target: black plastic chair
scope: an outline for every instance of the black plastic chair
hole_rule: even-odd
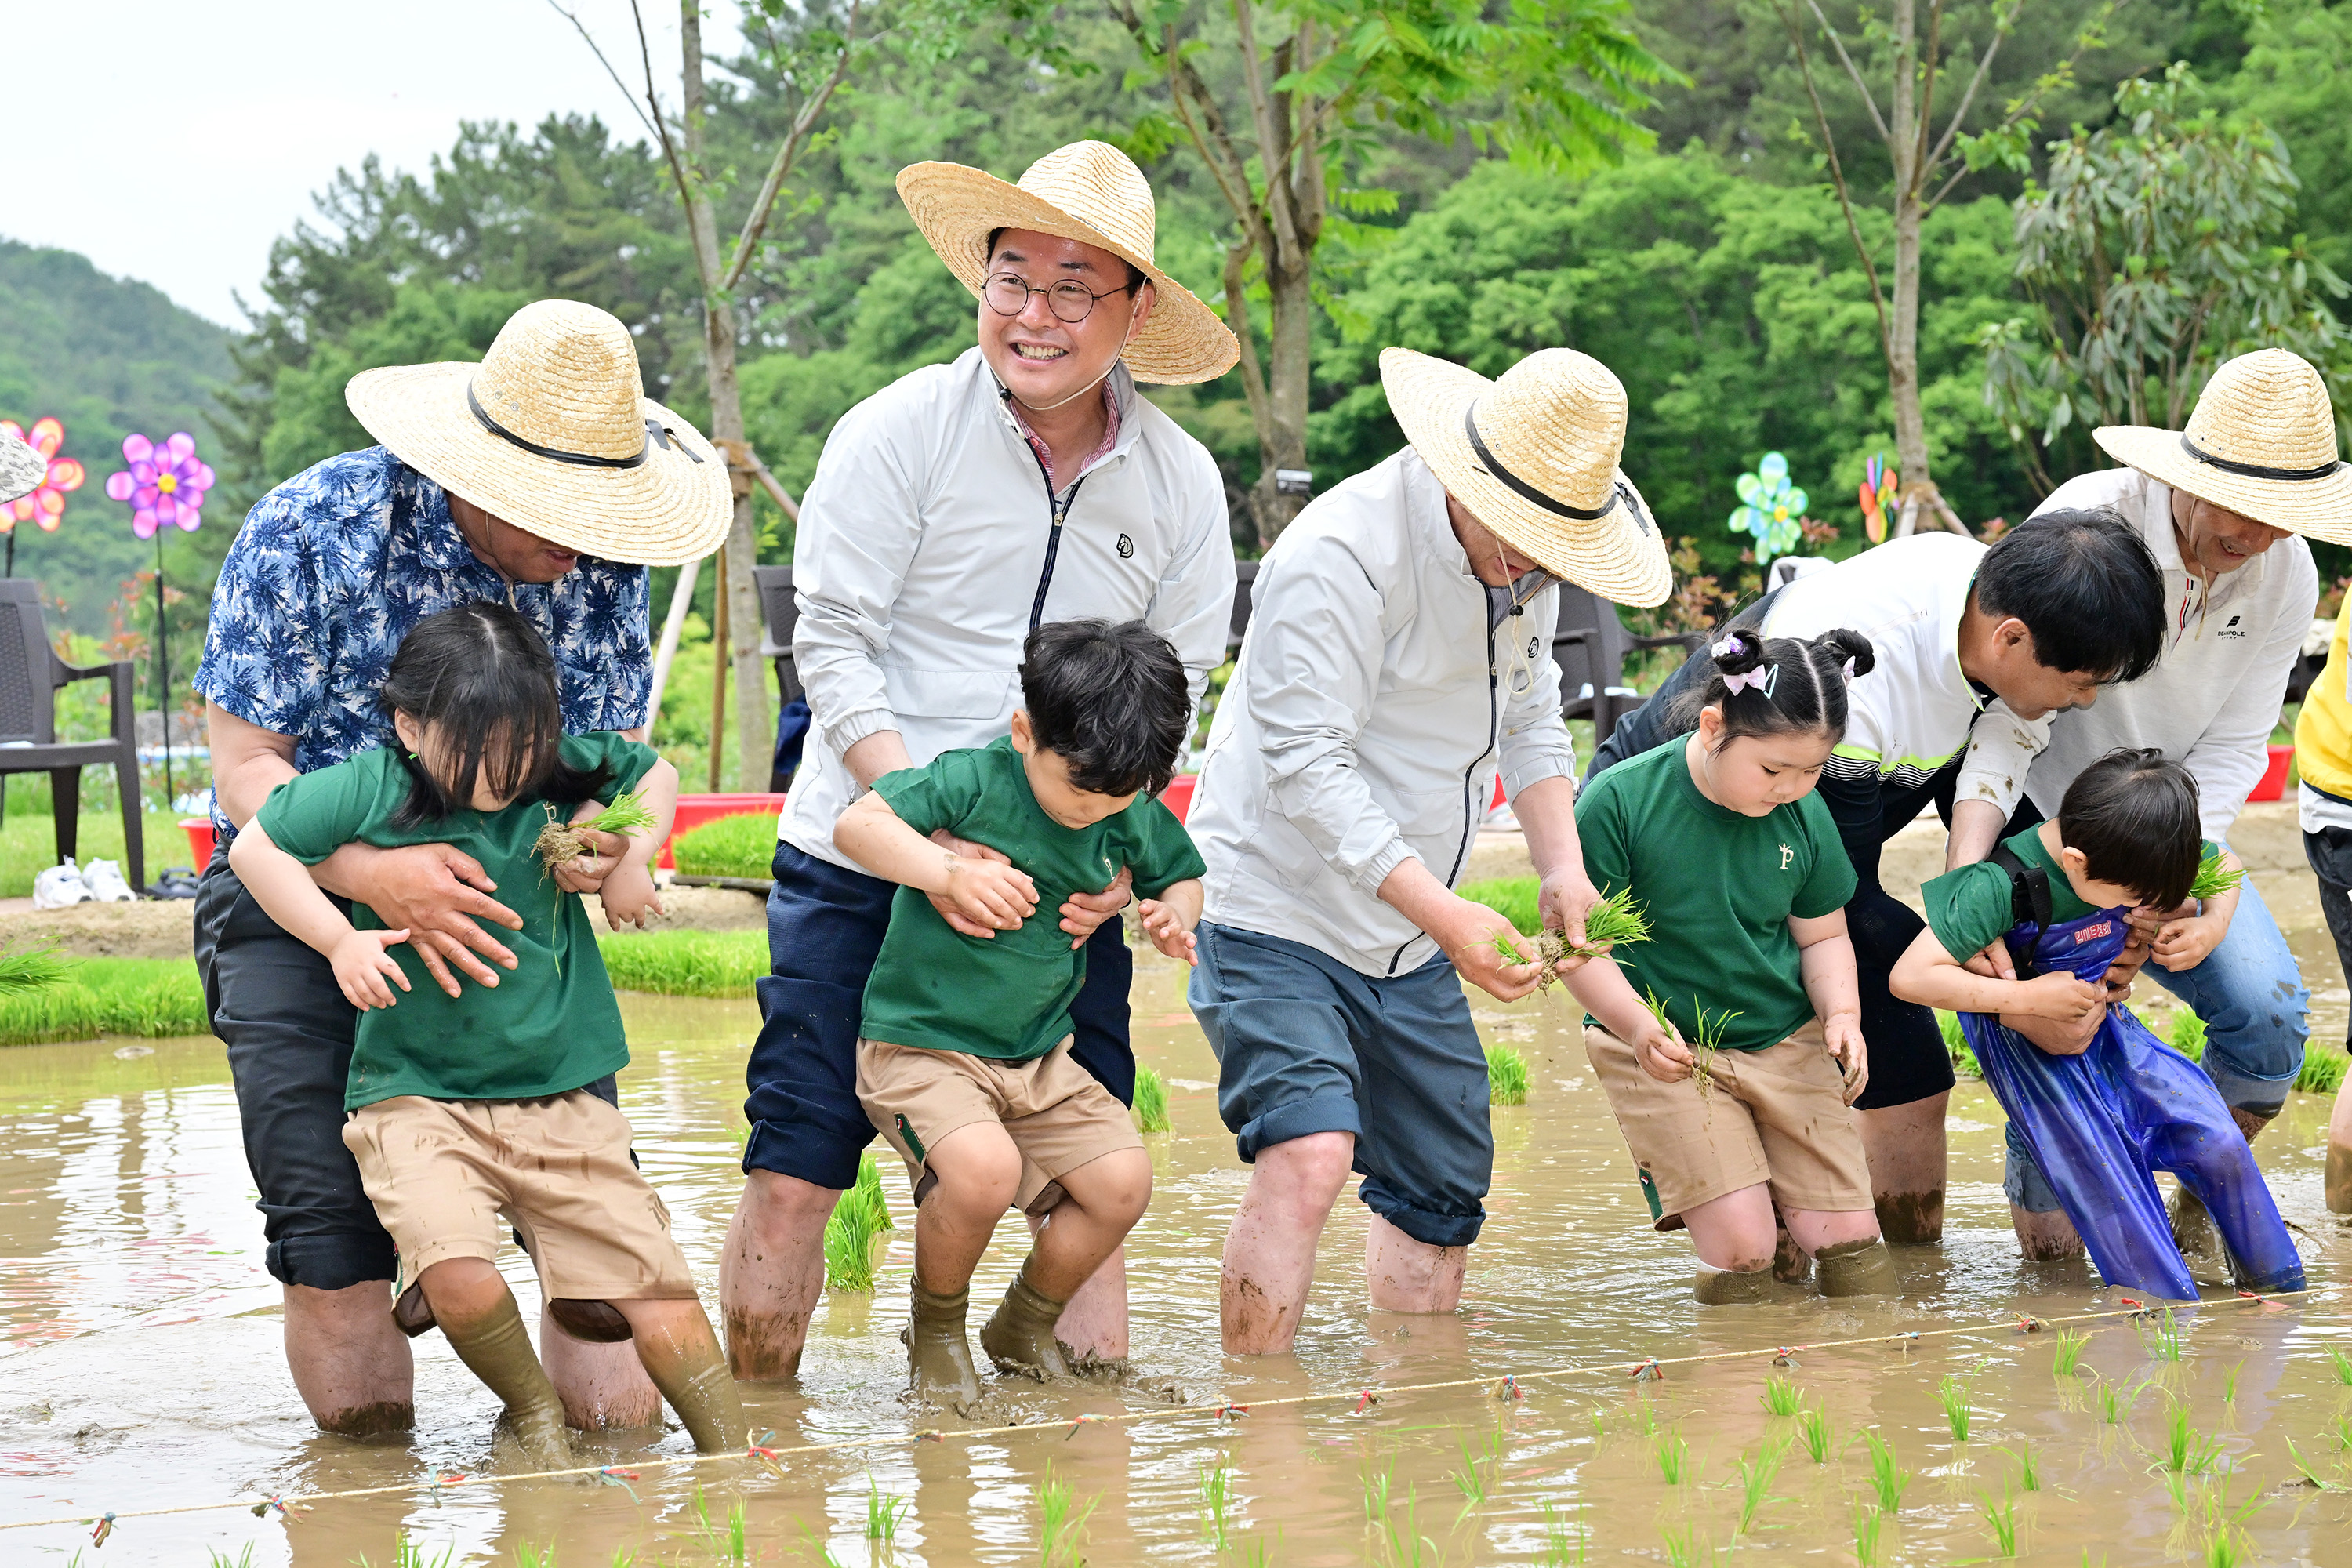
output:
[[[753,575],[762,608],[763,628],[761,655],[772,660],[777,673],[781,701],[786,703],[804,694],[796,674],[792,644],[798,616],[792,565],[754,566]]]
[[[37,584],[32,579],[0,579],[0,775],[46,772],[51,779],[56,850],[60,859],[78,856],[79,777],[84,766],[115,766],[125,836],[124,863],[127,881],[134,889],[145,885],[141,787],[136,750],[132,663],[120,662],[90,667],[71,667],[58,658],[47,638]],[[56,735],[56,692],[66,684],[100,678],[110,681],[111,724],[108,740],[59,742]]]

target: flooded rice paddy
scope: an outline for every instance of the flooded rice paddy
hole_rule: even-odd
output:
[[[2326,1102],[2300,1094],[2259,1146],[2284,1213],[2306,1230],[2315,1295],[2290,1310],[2221,1302],[2172,1321],[2090,1323],[2075,1376],[2053,1375],[2058,1331],[2017,1332],[2011,1321],[2116,1309],[2085,1266],[2021,1263],[2000,1195],[2000,1111],[1979,1086],[1963,1085],[1953,1104],[1954,1181],[1946,1245],[1901,1252],[1902,1301],[1696,1309],[1684,1243],[1654,1235],[1562,998],[1477,1007],[1483,1030],[1529,1058],[1529,1103],[1499,1109],[1493,1214],[1457,1317],[1368,1315],[1360,1270],[1365,1211],[1349,1196],[1335,1216],[1296,1358],[1227,1362],[1217,1349],[1216,1254],[1245,1176],[1214,1113],[1214,1063],[1182,1005],[1181,971],[1147,954],[1138,967],[1137,1054],[1169,1079],[1173,1132],[1152,1140],[1160,1190],[1129,1249],[1137,1373],[1253,1413],[1074,1425],[1076,1415],[1167,1408],[1150,1388],[1011,1389],[1005,1403],[1041,1431],[789,1458],[781,1479],[742,1461],[664,1470],[641,1461],[690,1452],[682,1432],[605,1435],[581,1450],[635,1477],[612,1487],[540,1481],[435,1489],[433,1477],[497,1471],[492,1402],[434,1335],[420,1341],[415,1438],[360,1444],[314,1434],[289,1383],[222,1052],[210,1039],[0,1050],[0,1521],[392,1485],[398,1494],[322,1503],[289,1519],[239,1509],[125,1520],[102,1547],[84,1525],[0,1531],[0,1563],[214,1564],[990,1563],[1709,1563],[1721,1556],[1892,1563],[2352,1563],[2352,1315],[2345,1311],[2346,1245],[2321,1202]],[[752,1025],[751,1004],[625,998],[636,1060],[621,1083],[643,1160],[715,1305],[718,1247],[739,1191],[740,1068]],[[902,1180],[888,1178],[898,1219],[877,1297],[826,1296],[798,1387],[746,1390],[751,1418],[782,1447],[900,1436],[938,1422],[903,1405],[902,1307],[911,1242]],[[1007,1225],[973,1291],[992,1301],[1019,1261],[1017,1226]],[[2315,1046],[2342,1038],[2344,995],[2327,990],[2315,1011]],[[1760,1351],[1632,1381],[1640,1361]],[[1475,1386],[1362,1402],[1358,1391],[1465,1379]],[[2297,936],[2312,977],[2336,976],[2324,937]],[[536,1287],[512,1252],[508,1273],[535,1321]],[[1915,1341],[1889,1337],[1973,1323],[1995,1331]],[[1346,1397],[1301,1407],[1264,1401],[1331,1392]],[[1496,1398],[1488,1382],[1508,1375],[1526,1397]],[[1049,1542],[1047,1514],[1084,1519]]]

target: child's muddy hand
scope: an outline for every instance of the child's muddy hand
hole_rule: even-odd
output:
[[[1868,1080],[1867,1049],[1857,1015],[1836,1014],[1824,1022],[1824,1038],[1829,1053],[1839,1064],[1843,1079],[1843,1100],[1851,1106],[1866,1087]]]
[[[1632,1042],[1639,1064],[1650,1077],[1663,1082],[1678,1082],[1692,1076],[1695,1058],[1688,1047],[1675,1035],[1670,1034],[1652,1022],[1640,1030]]]
[[[1037,902],[1034,884],[1027,875],[1004,861],[993,859],[969,859],[950,855],[948,864],[948,881],[944,893],[955,909],[981,929],[971,934],[992,937],[994,931],[1016,929],[1035,911]]]
[[[2084,982],[2065,972],[2044,973],[2023,984],[2030,1003],[2022,1011],[2065,1024],[2075,1024],[2104,1012],[2106,1004],[2105,985]]]
[[[388,931],[354,931],[337,943],[330,961],[339,986],[353,1006],[362,1011],[393,1006],[396,1000],[385,981],[388,976],[404,992],[411,985],[400,966],[385,950],[390,946],[407,942],[410,932],[405,929]]]
[[[649,872],[642,867],[625,867],[615,869],[605,880],[599,897],[610,928],[617,931],[625,924],[642,927],[651,919],[666,912]]]

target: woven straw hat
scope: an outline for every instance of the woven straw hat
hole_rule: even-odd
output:
[[[22,439],[0,433],[0,503],[11,501],[28,494],[41,484],[47,474],[48,462],[41,454]]]
[[[1662,603],[1673,589],[1664,541],[1638,492],[1618,467],[1626,423],[1627,397],[1616,376],[1597,360],[1570,349],[1550,349],[1530,353],[1496,380],[1414,351],[1392,347],[1381,353],[1381,373],[1391,408],[1412,446],[1453,495],[1495,533],[1550,572],[1613,602],[1643,608]]]
[[[2338,543],[2352,543],[2352,469],[2339,459],[2336,422],[2326,388],[2316,369],[2293,353],[2270,348],[2239,356],[2220,366],[2199,397],[2183,431],[2126,426],[2098,427],[2093,437],[2111,457],[2168,485],[2272,527]]]
[[[603,310],[575,301],[551,299],[528,305],[509,319],[482,361],[380,368],[359,374],[347,384],[346,399],[358,421],[401,460],[513,526],[583,554],[625,563],[670,566],[707,556],[723,541],[731,519],[732,497],[724,460],[688,421],[643,395],[633,340],[625,325]]]
[[[1146,325],[1120,355],[1136,380],[1165,384],[1192,384],[1215,379],[1236,363],[1240,347],[1233,333],[1208,306],[1161,270],[1153,261],[1156,220],[1153,194],[1144,175],[1125,153],[1101,142],[1083,141],[1059,148],[1032,164],[1016,185],[969,166],[941,162],[918,163],[900,171],[896,186],[920,232],[949,268],[977,298],[984,283],[991,232],[1006,227],[1053,235],[1111,251],[1147,273],[1157,290],[1157,302]]]

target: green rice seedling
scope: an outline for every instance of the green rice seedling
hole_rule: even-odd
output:
[[[685,876],[728,877],[763,881],[770,877],[775,848],[776,822],[772,814],[752,813],[721,817],[676,837],[669,847],[678,873]]]
[[[1132,1110],[1139,1131],[1146,1134],[1166,1133],[1171,1130],[1166,1088],[1161,1076],[1151,1067],[1139,1065],[1136,1073]]]
[[[2173,1310],[2168,1307],[2140,1332],[2143,1344],[2155,1359],[2178,1363],[2182,1358],[2182,1331]]]
[[[1760,1400],[1769,1414],[1775,1416],[1787,1417],[1798,1415],[1804,1407],[1801,1393],[1791,1380],[1776,1374],[1769,1374]]]
[[[2106,1425],[2120,1425],[2127,1419],[2133,1407],[2148,1384],[2145,1382],[2126,1389],[2115,1383],[2103,1381],[2099,1389],[2099,1402],[2101,1419]]]
[[[640,792],[633,791],[619,795],[597,816],[581,823],[559,820],[554,805],[547,806],[548,821],[533,843],[533,853],[541,859],[547,874],[590,852],[585,832],[608,833],[625,837],[650,832],[657,821]]]
[[[827,1289],[848,1293],[871,1293],[876,1287],[873,1241],[879,1236],[874,1207],[853,1188],[841,1196],[824,1227],[824,1244]]]
[[[1049,1462],[1037,1492],[1041,1532],[1039,1568],[1082,1568],[1084,1561],[1078,1551],[1087,1522],[1101,1500],[1097,1496],[1080,1504],[1071,1485],[1056,1478]]]
[[[1360,1472],[1364,1511],[1367,1521],[1376,1524],[1385,1518],[1388,1510],[1393,1477],[1393,1461],[1376,1472],[1368,1468]]]
[[[1882,1512],[1892,1515],[1899,1510],[1904,1491],[1913,1478],[1913,1473],[1901,1468],[1891,1446],[1874,1429],[1863,1433],[1872,1463],[1872,1481]]]
[[[1969,1439],[1972,1423],[1972,1410],[1965,1380],[1960,1374],[1948,1374],[1938,1381],[1937,1393],[1955,1443],[1966,1443]]]
[[[1545,1529],[1544,1553],[1538,1559],[1539,1568],[1578,1568],[1586,1562],[1589,1549],[1589,1535],[1582,1521],[1580,1504],[1571,1506],[1569,1515],[1563,1520],[1552,1500],[1546,1499],[1541,1510]]]
[[[2037,1492],[2042,1489],[2039,1461],[2030,1441],[2021,1440],[2018,1448],[2002,1450],[2017,1460],[2019,1467],[2019,1485],[2024,1492]]]
[[[1269,1568],[1274,1561],[1276,1549],[1281,1538],[1281,1528],[1277,1525],[1276,1542],[1270,1542],[1261,1534],[1252,1548],[1241,1554],[1239,1560],[1244,1568]],[[1084,1568],[1084,1559],[1079,1559],[1079,1568]]]
[[[802,1531],[810,1552],[820,1568],[847,1568],[832,1551],[828,1542],[817,1534],[804,1522],[796,1519],[794,1522]]]
[[[1653,1453],[1664,1480],[1668,1486],[1680,1486],[1689,1478],[1690,1467],[1688,1443],[1678,1431],[1660,1432],[1653,1440]]]
[[[2314,1465],[2304,1456],[2291,1436],[2287,1436],[2284,1439],[2292,1461],[2306,1485],[2315,1489],[2326,1491],[2342,1489],[2338,1485],[2324,1478]]]
[[[1853,1532],[1854,1551],[1860,1568],[1877,1568],[1881,1551],[1881,1539],[1885,1514],[1864,1502],[1857,1502],[1853,1508]]]
[[[2238,1538],[2233,1532],[2223,1531],[2209,1539],[2204,1558],[2205,1568],[2239,1568],[2252,1560],[2242,1554]]]
[[[1464,882],[1456,890],[1462,898],[1488,908],[1510,922],[1516,931],[1538,931],[1544,922],[1539,905],[1540,880],[1531,876],[1482,879]]]
[[[253,1568],[253,1545],[248,1542],[237,1557],[232,1558],[223,1552],[215,1549],[207,1549],[208,1568]]]
[[[2339,1454],[2352,1451],[2352,1416],[2339,1412],[2336,1416],[2330,1429],[2330,1435]]]
[[[1530,1074],[1525,1058],[1511,1047],[1489,1043],[1484,1047],[1488,1074],[1490,1104],[1499,1106],[1518,1106],[1527,1103]]]
[[[1989,1493],[1980,1493],[1979,1511],[1983,1514],[1994,1541],[1996,1554],[2003,1559],[2016,1557],[2019,1529],[2014,1500],[2005,1491],[1998,1503]]]
[[[1204,1515],[1202,1522],[1204,1536],[1217,1552],[1223,1552],[1229,1546],[1232,1518],[1234,1506],[1233,1485],[1234,1468],[1229,1456],[1221,1454],[1212,1465],[1200,1467],[1197,1471],[1197,1483]]]
[[[1654,1406],[1646,1400],[1637,1400],[1635,1405],[1637,1429],[1639,1435],[1647,1436],[1655,1435],[1660,1429]]]
[[[1449,1478],[1465,1500],[1457,1521],[1467,1518],[1486,1498],[1493,1470],[1499,1461],[1503,1436],[1497,1431],[1482,1449],[1474,1451],[1465,1438],[1456,1437],[1463,1462],[1460,1469],[1448,1471]]]
[[[1751,1529],[1754,1517],[1765,1502],[1769,1500],[1769,1488],[1776,1478],[1786,1449],[1786,1439],[1767,1441],[1753,1459],[1743,1454],[1735,1465],[1742,1496],[1737,1532],[1745,1534]]]
[[[2352,1357],[2340,1348],[2328,1347],[2327,1353],[2338,1384],[2352,1386]]]
[[[2244,1363],[2242,1360],[2227,1370],[2224,1374],[2224,1386],[2223,1396],[2225,1405],[2235,1406],[2238,1388]]]
[[[2319,1095],[2332,1095],[2340,1089],[2352,1064],[2352,1057],[2341,1052],[2321,1049],[2307,1051],[2294,1085],[2299,1091]]]
[[[1801,1411],[1798,1420],[1798,1432],[1809,1457],[1815,1464],[1825,1464],[1834,1447],[1833,1430],[1823,1408],[1813,1406]]]
[[[638,933],[605,933],[599,936],[599,949],[613,984],[617,989],[654,994],[731,998],[751,998],[756,980],[771,973],[765,932],[753,931],[715,932],[669,930]]]
[[[911,1507],[911,1500],[882,1491],[868,1471],[868,1496],[865,1538],[871,1542],[887,1542],[894,1541],[897,1529]]]
[[[1608,947],[1650,941],[1651,928],[1644,910],[1632,900],[1631,890],[1623,889],[1595,904],[1585,915],[1585,945],[1567,950],[1583,956],[1592,956]]]
[[[2200,901],[2211,900],[2237,889],[2243,880],[2246,872],[2242,868],[2224,868],[2221,852],[2217,850],[2203,855],[2189,897]]]
[[[1596,1444],[1605,1440],[1607,1433],[1607,1411],[1605,1406],[1596,1405],[1590,1410],[1590,1420]]]
[[[67,979],[69,966],[59,957],[57,946],[53,943],[22,949],[12,944],[0,947],[0,996],[9,996],[44,990]]]
[[[1957,1075],[1970,1079],[1982,1079],[1982,1069],[1967,1040],[1956,1014],[1938,1010],[1936,1015],[1940,1033]]]
[[[1696,1568],[1714,1563],[1715,1554],[1695,1523],[1688,1523],[1679,1533],[1666,1531],[1662,1527],[1660,1531],[1669,1568]]]
[[[2200,1062],[2204,1052],[2207,1030],[2203,1020],[2185,1006],[2176,1011],[2168,1030],[2168,1043],[2177,1050],[2192,1060]]]
[[[2053,1377],[2072,1377],[2077,1375],[2077,1367],[2082,1352],[2088,1343],[2090,1336],[2087,1331],[2076,1331],[2062,1325],[2057,1328],[2053,1365]]]
[[[2174,1405],[2168,1424],[2167,1447],[2161,1460],[2167,1469],[2184,1475],[2202,1475],[2212,1469],[2221,1452],[2221,1440],[2200,1433],[2189,1423],[2189,1413],[2185,1405]]]
[[[1440,1562],[1440,1555],[1433,1541],[1419,1529],[1417,1488],[1409,1486],[1402,1523],[1393,1512],[1389,1517],[1385,1540],[1386,1554],[1392,1568],[1421,1568],[1425,1562],[1433,1565]]]

